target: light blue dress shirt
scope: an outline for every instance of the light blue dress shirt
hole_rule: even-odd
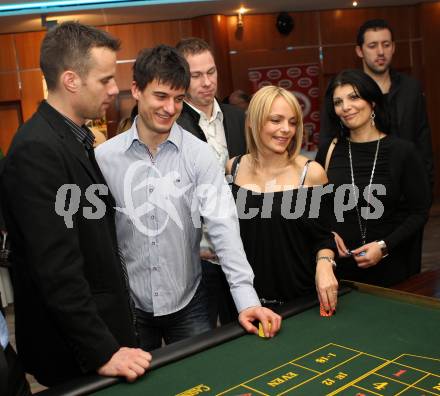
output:
[[[240,236],[236,208],[230,189],[225,180],[224,171],[220,166],[211,147],[174,123],[167,139],[159,147],[154,157],[147,146],[140,142],[135,121],[132,128],[102,144],[95,151],[97,160],[117,204],[116,223],[118,243],[126,263],[130,285],[136,307],[146,312],[153,312],[156,317],[179,311],[191,301],[201,280],[201,269],[199,251],[202,217],[230,286],[233,299],[239,312],[246,308],[261,305],[253,285],[253,272],[246,258]]]
[[[0,343],[3,349],[4,350],[8,344],[9,343],[8,330],[6,321],[1,312],[0,313]]]

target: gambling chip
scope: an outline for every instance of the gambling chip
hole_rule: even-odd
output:
[[[264,338],[266,338],[264,332],[263,327],[260,321],[259,323],[258,332],[258,336]],[[269,323],[269,332],[271,328],[271,323]]]
[[[325,317],[329,317],[333,315],[336,311],[337,310],[334,310],[326,311],[323,305],[324,304],[320,304],[320,316]]]

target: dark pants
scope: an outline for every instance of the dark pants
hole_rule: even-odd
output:
[[[136,325],[141,348],[148,351],[162,347],[162,339],[166,344],[170,344],[194,336],[212,329],[209,321],[207,301],[207,293],[202,280],[194,296],[188,305],[179,311],[168,315],[158,316],[153,316],[153,314],[136,309]]]
[[[229,285],[223,272],[220,265],[213,264],[209,261],[201,260],[202,270],[202,278],[208,293],[208,299],[209,319],[212,327],[216,327],[219,319],[220,324],[224,325],[233,321],[236,321],[238,317],[238,313],[231,295]]]
[[[0,345],[0,390],[2,390],[1,395],[10,396],[30,396],[31,394],[30,389],[20,362],[17,355],[9,343],[4,351]],[[6,393],[2,393],[4,388]]]

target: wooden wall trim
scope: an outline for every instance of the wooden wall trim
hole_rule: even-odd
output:
[[[440,32],[440,2],[432,3],[421,3],[418,15],[422,41],[421,45],[422,63],[425,86],[425,90],[428,114],[430,124],[434,155],[435,170],[435,183],[434,192],[436,197],[440,197],[440,114],[439,110],[440,102],[440,75],[439,73],[440,67],[439,44]]]

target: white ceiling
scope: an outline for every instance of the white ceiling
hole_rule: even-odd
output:
[[[329,9],[352,8],[352,0],[244,0],[221,0],[182,2],[183,0],[176,4],[146,4],[139,6],[129,6],[88,10],[51,13],[46,14],[48,20],[55,19],[59,22],[66,20],[78,20],[85,24],[98,25],[130,23],[146,21],[153,21],[191,18],[197,16],[215,14],[231,15],[236,14],[238,9],[243,5],[251,14],[262,13],[268,13],[284,11],[299,11]],[[26,15],[0,16],[0,33],[42,30],[40,13]],[[421,0],[358,0],[358,7],[393,6],[418,4]],[[19,3],[37,3],[41,1],[0,0],[0,5]],[[142,3],[138,1],[134,3]]]

